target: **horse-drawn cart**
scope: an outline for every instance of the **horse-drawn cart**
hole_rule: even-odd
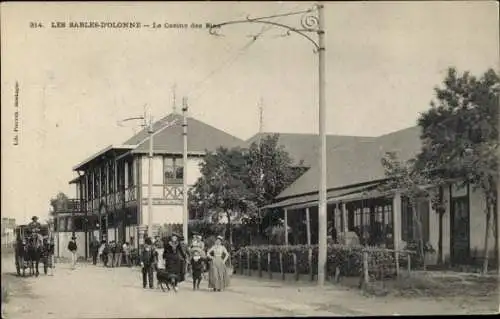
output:
[[[50,267],[49,262],[50,262],[49,253],[45,247],[43,239],[49,236],[50,231],[48,225],[41,225],[37,233],[33,233],[29,225],[21,225],[16,227],[15,232],[16,236],[15,255],[15,260],[16,270],[18,275],[25,275],[25,271],[28,267],[30,270],[30,274],[34,274],[38,275],[38,264],[41,260],[44,265],[44,273],[47,274],[47,268]]]

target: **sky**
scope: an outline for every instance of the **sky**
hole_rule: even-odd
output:
[[[62,191],[74,197],[75,188],[67,182],[77,175],[71,170],[74,165],[110,144],[120,144],[139,130],[138,123],[129,122],[124,127],[117,124],[121,119],[142,115],[145,107],[158,119],[172,112],[174,85],[178,104],[183,96],[188,97],[189,115],[243,139],[249,138],[259,130],[259,99],[263,102],[263,131],[306,133],[318,133],[318,55],[313,52],[313,45],[300,35],[287,35],[279,28],[265,28],[260,24],[242,24],[227,26],[220,30],[221,36],[211,36],[206,28],[155,28],[123,29],[69,28],[69,22],[95,21],[170,24],[215,23],[306,10],[314,4],[306,2],[212,2],[14,3],[1,3],[1,120],[2,138],[1,161],[1,217],[15,217],[20,224],[34,215],[47,216],[50,198]],[[327,133],[331,134],[375,136],[415,125],[418,114],[428,109],[433,96],[433,88],[441,83],[449,66],[478,75],[490,68],[499,69],[498,4],[494,1],[409,2],[325,2],[325,11]],[[301,15],[271,20],[299,28]],[[52,22],[66,22],[66,28],[51,28]],[[15,82],[19,84],[17,109],[15,101]],[[18,113],[18,133],[14,132],[16,109]],[[254,42],[252,36],[263,32]],[[29,27],[41,23],[43,27]]]

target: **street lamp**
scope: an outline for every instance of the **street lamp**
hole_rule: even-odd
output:
[[[327,250],[327,214],[326,189],[327,185],[326,176],[327,171],[326,162],[326,109],[325,86],[325,75],[326,63],[325,65],[324,20],[323,11],[324,7],[322,3],[318,2],[313,8],[301,11],[257,18],[252,18],[248,17],[243,20],[230,21],[212,25],[209,31],[213,35],[218,35],[217,32],[222,26],[236,24],[251,23],[264,24],[285,29],[287,34],[294,33],[302,36],[312,43],[319,58],[318,64],[319,92],[319,125],[320,157],[319,166],[320,166],[318,220],[319,240],[318,244],[319,248],[318,257],[318,286],[324,285],[325,277]],[[295,27],[272,21],[268,21],[273,18],[288,16],[301,15],[300,27]],[[310,37],[308,33],[317,33],[317,41]]]

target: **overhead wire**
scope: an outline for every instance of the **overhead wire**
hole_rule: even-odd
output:
[[[204,84],[211,78],[228,68],[249,50],[249,49],[262,35],[270,30],[276,26],[269,25],[264,25],[259,32],[255,35],[250,35],[251,40],[247,42],[244,46],[237,51],[236,54],[227,60],[218,67],[211,72],[201,81],[196,84],[194,89],[189,91],[188,95],[189,95],[195,92]],[[206,89],[189,99],[192,101],[196,100],[202,96],[206,91]],[[273,16],[277,14],[283,7],[285,3],[281,3],[279,8],[273,15]],[[287,15],[278,15],[276,21],[280,20]],[[302,4],[298,4],[290,10],[294,10]]]

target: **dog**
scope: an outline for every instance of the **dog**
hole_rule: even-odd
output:
[[[178,276],[174,274],[172,274],[162,269],[158,269],[157,272],[157,281],[159,285],[163,292],[165,292],[165,288],[169,291],[171,290],[171,286],[173,288],[175,292],[177,292]]]

